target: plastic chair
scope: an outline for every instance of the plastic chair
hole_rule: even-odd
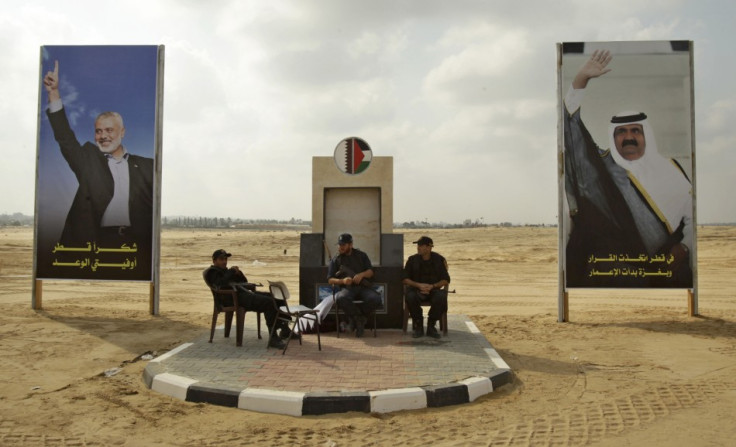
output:
[[[236,346],[242,346],[245,316],[246,312],[244,308],[238,305],[237,289],[220,289],[211,284],[207,278],[207,274],[209,267],[202,272],[204,281],[212,292],[214,305],[209,343],[212,343],[218,317],[220,313],[225,312],[225,318],[224,337],[229,338],[232,322],[233,314],[236,314]],[[261,312],[257,312],[257,326],[258,338],[262,340],[261,331]],[[223,297],[230,296],[232,301],[232,305],[228,306],[223,305]]]
[[[403,333],[407,334],[408,322],[411,316],[408,308],[406,302],[406,294],[407,286],[404,286],[403,309]],[[440,319],[440,329],[444,336],[448,336],[447,312],[443,312],[443,313]],[[423,307],[431,307],[431,302],[422,300],[424,301],[420,301],[420,305]],[[442,290],[446,291],[449,294],[455,291],[449,292],[449,284],[443,287]]]
[[[316,328],[318,340],[318,348],[321,352],[320,321],[318,311],[300,304],[290,306],[289,301],[290,295],[287,287],[284,282],[279,281],[273,282],[268,280],[269,286],[269,290],[275,299],[282,299],[285,305],[279,307],[278,310],[277,320],[289,322],[291,317],[293,317],[293,324],[288,338],[285,345],[282,355],[286,352],[290,341],[299,322],[304,317],[310,315],[314,315],[314,323]],[[270,332],[270,336],[273,336],[276,325],[275,323]],[[300,331],[299,343],[302,344],[301,332]]]

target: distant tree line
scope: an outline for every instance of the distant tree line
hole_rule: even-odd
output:
[[[311,221],[294,218],[288,220],[268,219],[253,219],[189,216],[170,216],[161,218],[162,227],[169,228],[245,228],[257,226],[311,226]],[[489,223],[483,222],[483,218],[476,219],[466,219],[461,223],[430,222],[428,220],[416,221],[394,222],[394,228],[416,229],[427,228],[462,228],[485,227],[557,227],[557,224],[517,224],[509,222]],[[32,226],[34,222],[34,217],[17,212],[12,214],[0,214],[0,227],[13,226]],[[700,223],[699,226],[735,226],[736,222],[725,223]]]
[[[245,228],[275,226],[311,226],[311,221],[294,218],[288,220],[270,219],[249,219],[225,217],[185,216],[165,216],[160,220],[163,228]],[[458,228],[491,227],[534,226],[555,226],[557,225],[534,224],[514,224],[510,222],[490,223],[484,223],[482,218],[477,219],[466,219],[461,223],[452,223],[421,221],[394,222],[394,228],[416,229],[427,228]],[[0,226],[31,226],[35,223],[33,216],[28,216],[21,213],[0,214]]]
[[[209,217],[199,216],[195,217],[189,216],[175,216],[173,217],[162,217],[161,222],[162,227],[167,228],[240,228],[256,226],[272,226],[276,225],[289,226],[311,226],[311,221],[305,221],[300,219],[292,218],[288,220],[268,219],[248,219],[225,217],[227,218],[217,217]]]
[[[445,229],[462,228],[489,227],[516,227],[520,226],[529,227],[556,227],[556,224],[515,224],[510,222],[488,223],[483,223],[482,218],[477,220],[466,219],[461,223],[435,223],[426,221],[414,221],[398,223],[394,223],[395,228],[413,229],[430,228],[441,228]]]
[[[173,228],[179,227],[184,228],[232,228],[258,226],[311,226],[311,221],[306,221],[296,218],[292,218],[288,220],[268,219],[253,219],[210,217],[175,216],[173,217],[162,217],[161,221],[162,227]],[[21,213],[15,213],[11,214],[0,214],[0,226],[32,226],[34,223],[34,217],[25,215]]]
[[[27,216],[21,213],[14,213],[12,214],[0,214],[0,226],[30,226],[34,224],[34,220],[33,216]]]

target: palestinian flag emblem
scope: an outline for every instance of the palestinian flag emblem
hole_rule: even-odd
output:
[[[358,174],[366,170],[370,165],[372,158],[372,151],[365,141],[356,137],[351,137],[342,140],[336,147],[334,153],[334,159],[337,166],[342,172],[349,174]]]

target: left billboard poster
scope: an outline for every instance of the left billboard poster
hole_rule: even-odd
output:
[[[159,227],[153,222],[160,210],[157,182],[160,177],[160,114],[163,58],[163,46],[42,46],[39,87],[39,126],[37,158],[36,205],[36,279],[77,279],[150,281],[153,277],[155,234]]]

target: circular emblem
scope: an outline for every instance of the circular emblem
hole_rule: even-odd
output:
[[[334,151],[334,160],[338,168],[343,172],[351,175],[360,173],[366,170],[370,165],[372,158],[372,151],[367,143],[363,139],[355,137],[346,138],[339,142]]]

